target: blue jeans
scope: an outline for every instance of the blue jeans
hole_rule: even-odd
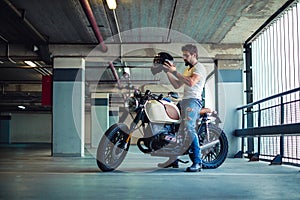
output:
[[[201,154],[199,141],[198,136],[196,130],[196,122],[197,120],[200,116],[200,110],[202,107],[202,101],[199,99],[193,98],[189,98],[191,99],[183,99],[181,103],[180,102],[181,110],[181,114],[183,122],[185,133],[189,134],[190,140],[190,149],[192,153],[191,158],[192,162],[194,163],[198,163],[198,164],[202,163],[201,158]]]

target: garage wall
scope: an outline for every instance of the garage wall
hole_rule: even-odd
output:
[[[10,143],[51,143],[52,128],[51,123],[52,118],[50,113],[48,114],[33,114],[25,113],[27,114],[11,113],[10,128]],[[90,143],[90,113],[86,113],[85,118],[86,118],[85,135],[85,143],[89,145]]]
[[[219,91],[218,95],[219,99],[219,116],[223,122],[221,125],[227,136],[229,145],[228,157],[233,157],[240,149],[240,140],[236,137],[232,136],[235,130],[241,127],[241,123],[239,114],[236,110],[237,106],[243,105],[243,91],[242,74],[242,70],[219,70],[219,85],[218,83]]]
[[[51,133],[52,131],[51,114],[34,114],[28,113],[24,114],[14,113],[12,114],[11,115],[11,143],[27,143],[31,142],[38,143],[51,143]]]

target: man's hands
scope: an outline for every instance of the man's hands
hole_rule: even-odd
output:
[[[164,66],[163,64],[164,70],[167,74],[169,80],[175,89],[176,89],[180,87],[184,84],[185,84],[190,87],[194,86],[200,79],[200,75],[195,73],[191,76],[184,76],[176,71],[176,66],[172,63],[168,62],[164,62]]]
[[[163,66],[165,70],[163,71],[168,72],[172,73],[176,71],[176,66],[172,63],[168,61],[164,62],[164,65]]]
[[[164,62],[163,66],[168,78],[173,87],[176,89],[180,88],[182,86],[184,82],[180,80],[179,76],[178,78],[179,73],[177,73],[176,68],[176,66],[172,63],[167,61],[165,62]]]

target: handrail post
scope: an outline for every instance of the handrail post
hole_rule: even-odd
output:
[[[251,128],[249,127],[253,128],[254,127],[253,122],[253,107],[248,107],[246,113],[247,111],[247,128]],[[254,153],[254,138],[252,137],[247,137],[247,149],[248,147],[247,151],[249,155],[250,154]]]
[[[285,124],[284,123],[284,119],[285,113],[284,114],[285,110],[284,107],[283,96],[281,96],[280,100],[281,98],[281,125]],[[281,134],[280,139],[280,154],[283,158],[284,152],[284,136],[285,135]]]
[[[258,106],[258,127],[261,127],[261,107],[259,103]],[[260,155],[261,147],[261,136],[258,136],[258,155]]]
[[[242,129],[245,129],[245,117],[246,113],[245,115],[245,111],[246,110],[242,109]],[[245,148],[244,150],[245,146],[244,148],[245,144],[245,139],[243,136],[241,139],[241,150],[243,154],[245,152]]]
[[[252,44],[250,43],[246,43],[248,44],[244,44],[245,61],[245,65],[246,71],[245,69],[246,79],[246,98],[247,104],[252,103],[253,103],[253,99],[252,86],[253,88],[252,79]],[[252,127],[253,127],[253,119],[252,107],[247,107],[247,111],[246,109],[247,115],[247,128]],[[247,149],[248,147],[247,153],[250,154],[248,153],[252,154],[254,150],[254,141],[253,137],[247,137]],[[250,115],[248,114],[251,113]]]
[[[281,134],[280,137],[280,153],[277,155],[275,157],[271,162],[271,164],[275,165],[282,164],[282,159],[284,155],[284,134]],[[280,118],[281,116],[280,120],[280,124],[283,125],[284,123],[284,107],[283,96],[280,96]]]

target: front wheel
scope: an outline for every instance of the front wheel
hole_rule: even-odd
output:
[[[128,151],[130,144],[130,139],[126,144],[126,138],[128,137],[129,131],[128,127],[124,124],[114,124],[107,130],[101,139],[98,146],[97,153],[97,164],[100,169],[104,172],[112,171],[119,167],[122,162],[124,159]]]

